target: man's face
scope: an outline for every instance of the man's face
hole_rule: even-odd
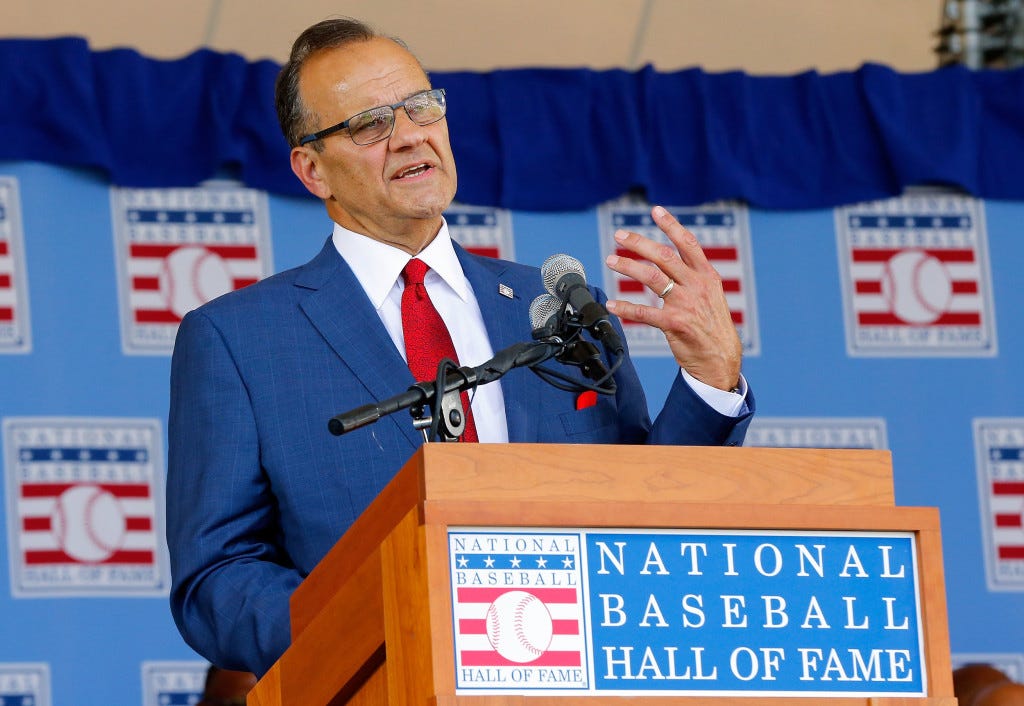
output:
[[[393,134],[388,139],[366,146],[355,145],[345,129],[323,139],[324,150],[318,153],[309,145],[292,149],[292,168],[311,192],[325,200],[330,217],[344,227],[416,253],[436,235],[442,213],[455,196],[457,177],[445,119],[423,127],[412,122],[401,107],[397,109]],[[393,104],[432,87],[414,56],[391,40],[378,38],[319,52],[308,59],[300,74],[300,90],[305,106],[315,121],[311,131],[327,128],[370,108]]]

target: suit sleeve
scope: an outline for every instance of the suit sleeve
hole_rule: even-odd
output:
[[[737,417],[722,415],[701,399],[685,380],[681,372],[677,372],[663,407],[652,424],[649,417],[646,397],[637,373],[629,356],[627,345],[626,357],[615,377],[617,385],[616,403],[619,411],[620,443],[644,443],[662,445],[741,446],[755,409],[753,391],[747,390],[747,412]],[[625,343],[626,337],[618,317],[611,316],[611,321]],[[608,299],[602,290],[596,290],[596,299],[603,304]]]
[[[256,423],[247,390],[223,336],[205,314],[192,311],[181,324],[172,357],[167,498],[167,536],[172,570],[171,607],[174,618],[188,645],[220,667],[264,674],[290,644],[289,598],[302,579],[279,545],[276,504],[267,478],[261,468]]]

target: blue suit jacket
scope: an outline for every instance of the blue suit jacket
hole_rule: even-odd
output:
[[[180,326],[172,361],[167,502],[167,528],[172,566],[171,610],[185,640],[218,666],[264,673],[289,645],[289,595],[423,441],[405,413],[398,413],[339,438],[327,433],[327,420],[335,414],[402,392],[415,381],[354,275],[329,240],[313,261],[217,299],[188,314]],[[740,444],[751,415],[735,419],[721,416],[698,398],[678,375],[663,411],[651,424],[644,395],[632,364],[627,361],[617,373],[618,394],[582,411],[575,410],[575,395],[549,386],[527,369],[512,370],[502,381],[510,441],[576,443]],[[530,338],[528,306],[544,290],[538,269],[468,254],[457,246],[458,256],[477,297],[494,351]],[[514,299],[498,294],[499,283],[513,288]]]

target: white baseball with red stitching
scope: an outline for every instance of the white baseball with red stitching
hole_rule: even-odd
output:
[[[552,619],[546,605],[533,594],[523,591],[510,591],[501,595],[489,606],[486,616],[487,637],[492,647],[503,657],[511,662],[528,663],[538,659],[550,646],[553,633]]]

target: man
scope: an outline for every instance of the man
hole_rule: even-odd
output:
[[[308,263],[216,300],[190,313],[181,324],[172,363],[168,489],[168,538],[172,561],[172,612],[186,640],[201,654],[222,667],[264,673],[289,645],[288,596],[422,442],[406,415],[395,415],[336,439],[326,432],[326,420],[336,413],[395,395],[415,382],[410,369],[422,336],[408,330],[407,294],[421,303],[423,287],[448,332],[461,365],[478,365],[511,344],[530,339],[529,303],[544,290],[537,269],[470,255],[451,241],[441,214],[455,196],[457,176],[448,137],[443,93],[433,88],[419,63],[400,43],[351,20],[332,20],[313,26],[299,37],[277,83],[277,106],[295,174],[325,205],[335,230],[318,256]],[[615,256],[607,264],[663,295],[664,309],[608,301],[611,312],[663,329],[681,369],[664,408],[652,425],[636,372],[628,359],[616,374],[618,392],[580,410],[574,394],[550,387],[526,369],[514,370],[500,382],[479,387],[472,400],[473,435],[481,442],[739,444],[754,406],[740,375],[741,346],[718,279],[695,239],[661,208],[652,214],[677,248],[659,245],[634,233],[619,232],[618,243],[657,267]],[[412,255],[429,266],[420,285],[408,271]]]

